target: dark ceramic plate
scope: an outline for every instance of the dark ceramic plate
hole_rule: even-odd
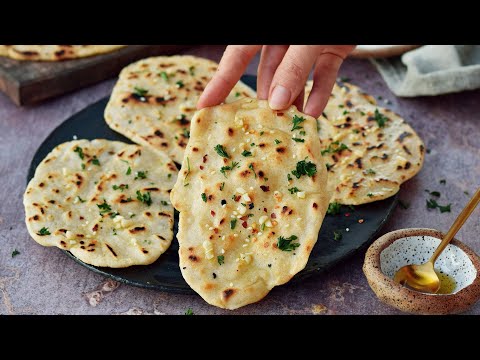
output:
[[[349,207],[343,206],[340,214],[333,216],[326,216],[319,234],[318,241],[311,254],[306,268],[291,280],[294,282],[327,269],[340,261],[350,256],[371,242],[391,215],[397,202],[397,196],[385,200],[355,207],[352,211]],[[122,269],[102,268],[89,265],[82,262],[66,250],[65,253],[79,263],[95,272],[130,285],[172,292],[189,294],[194,293],[184,280],[179,269],[178,248],[178,241],[173,241],[171,247],[153,264],[146,266],[134,266]],[[28,181],[33,177],[36,167],[56,145],[72,140],[74,134],[80,139],[94,139],[98,138],[121,141],[132,143],[128,139],[110,129],[105,122],[103,113],[109,98],[105,98],[90,106],[69,118],[59,126],[50,134],[37,151],[31,163],[28,175]],[[256,89],[256,76],[245,76],[241,79],[252,88]],[[334,240],[334,231],[340,232],[342,236],[341,240]],[[174,234],[177,234],[178,212],[175,216]],[[363,222],[359,223],[362,218]]]

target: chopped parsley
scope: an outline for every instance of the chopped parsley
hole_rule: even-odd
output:
[[[470,193],[468,191],[464,191],[463,193],[468,196],[470,196]]]
[[[341,77],[339,78],[340,82],[349,82],[351,79],[347,77]]]
[[[446,180],[444,179],[442,179],[438,182],[441,184],[445,185],[446,184]]]
[[[183,129],[183,136],[186,138],[190,138],[190,131],[186,129]]]
[[[169,81],[169,77],[168,74],[164,71],[162,71],[159,75],[167,82]]]
[[[250,163],[248,167],[250,168],[248,169],[251,169],[254,174],[255,178],[257,178],[257,175],[254,169],[254,167],[253,163]]]
[[[148,92],[149,91],[143,88],[137,87],[135,85],[133,94],[137,97],[145,97],[145,94],[146,96]]]
[[[164,200],[162,200],[161,203],[162,205],[167,206],[168,204],[168,202]]]
[[[126,172],[126,175],[130,175],[131,173],[131,167],[129,166]]]
[[[117,215],[121,215],[120,214],[119,212],[114,212],[110,213],[110,218],[112,218],[112,219],[116,217]]]
[[[236,92],[235,95],[235,97],[239,97],[241,95],[240,92]]]
[[[136,193],[137,195],[137,199],[142,202],[149,206],[152,204],[151,196],[150,192],[145,192],[147,193],[143,194],[139,191],[137,189]]]
[[[176,87],[179,88],[183,88],[184,86],[184,84],[182,80],[180,80],[176,82]]]
[[[294,194],[299,192],[302,190],[300,190],[296,187],[294,187],[287,190],[291,193],[289,194]]]
[[[321,151],[321,154],[322,156],[326,154],[327,153],[335,153],[340,152],[344,150],[350,150],[347,145],[346,145],[343,143],[339,143],[339,141],[336,141],[329,144],[328,148]]]
[[[426,205],[428,209],[433,209],[437,208],[439,209],[441,213],[447,212],[451,212],[451,204],[450,204],[443,206],[438,204],[436,200],[432,199],[426,201]]]
[[[341,208],[341,204],[340,204],[337,202],[333,202],[331,203],[330,203],[327,210],[327,214],[330,215],[336,215],[340,213]]]
[[[388,120],[388,118],[384,115],[379,112],[378,109],[376,109],[374,115],[374,119],[377,123],[380,128],[383,128]]]
[[[92,160],[92,164],[97,165],[95,166],[100,166],[100,163],[97,157],[97,156],[94,155]]]
[[[406,202],[400,199],[398,202],[399,206],[403,209],[405,209],[405,210],[409,208],[409,203]]]
[[[274,141],[276,145],[280,144],[282,142],[280,140],[276,139]]]
[[[78,200],[82,203],[86,202],[86,200],[84,200],[79,196],[77,196]]]
[[[192,76],[196,75],[195,74],[195,66],[190,66],[189,69],[189,74]]]
[[[306,141],[304,139],[296,138],[292,138],[292,140],[296,141],[294,142],[299,142],[303,143]]]
[[[348,110],[344,110],[343,113],[343,115],[345,115],[349,114],[349,111]]]
[[[311,177],[316,174],[317,170],[316,165],[313,163],[309,161],[307,162],[306,160],[308,157],[303,160],[297,163],[296,168],[295,170],[291,171],[292,175],[294,175],[297,179],[304,175]]]
[[[439,197],[441,196],[440,192],[436,191],[431,191],[431,192],[427,189],[424,191],[430,194],[430,195],[435,197]]]
[[[100,210],[100,215],[102,215],[111,211],[112,210],[109,204],[107,203],[105,199],[104,198],[104,202],[101,204],[97,204],[97,206]]]
[[[356,134],[358,134],[360,132],[359,129],[353,129],[352,132]]]
[[[189,308],[185,311],[185,315],[194,315],[194,313],[192,309],[190,308]]]
[[[80,158],[81,159],[83,160],[84,159],[84,155],[83,150],[81,147],[77,146],[78,147],[75,147],[73,151],[77,153],[78,153],[78,154]]]
[[[233,161],[231,165],[232,166],[225,166],[221,167],[220,171],[226,178],[226,171],[230,171],[232,170],[239,165],[239,162],[237,162]]]
[[[300,135],[305,136],[306,134],[306,132],[302,130],[302,131],[299,132]]]
[[[235,227],[237,222],[237,219],[235,218],[231,220],[230,223],[230,228],[232,231]]]
[[[85,166],[86,167],[84,163],[82,163],[81,166],[83,170],[85,170]]]
[[[134,179],[134,180],[141,179],[146,179],[147,177],[148,171],[138,171],[137,173],[136,171],[136,175]]]
[[[264,133],[264,131],[261,131],[260,134],[261,137]]]
[[[375,175],[376,173],[373,169],[369,168],[370,169],[366,169],[364,172],[365,175]]]
[[[42,227],[38,233],[36,234],[40,236],[51,235],[50,231],[46,227]]]
[[[12,257],[13,258],[21,253],[16,249],[15,248],[11,255]]]
[[[306,120],[302,117],[299,117],[296,115],[295,114],[292,120],[293,124],[291,131],[292,131],[304,128],[303,127],[299,125]]]
[[[294,241],[298,239],[298,237],[294,235],[289,236],[291,237],[286,238],[282,236],[278,237],[277,247],[281,250],[284,251],[290,251],[294,250],[301,245],[298,243],[291,243]]]
[[[222,157],[226,158],[230,158],[230,157],[226,151],[223,145],[217,144],[214,148],[214,149],[217,153],[219,155]]]
[[[244,157],[248,157],[252,156],[252,152],[245,150],[241,153]]]
[[[226,182],[222,182],[221,186],[220,187],[220,191],[223,191],[225,183]]]
[[[187,163],[187,171],[185,175],[184,182],[184,186],[188,186],[189,184],[190,183],[186,183],[189,175],[190,173],[190,166],[189,157],[186,157]]]
[[[327,163],[326,162],[326,168],[328,172],[334,165]]]
[[[206,203],[207,201],[207,197],[205,193],[202,193],[201,196],[202,200]]]
[[[366,195],[369,197],[373,197],[374,195],[374,194],[370,192]]]
[[[217,255],[217,260],[219,264],[220,265],[224,264],[224,255],[219,255],[218,257]]]
[[[127,184],[122,184],[120,185],[114,185],[112,186],[113,190],[119,190],[119,189],[123,192],[124,190],[129,188],[129,185]]]
[[[289,172],[287,175],[287,179],[288,181],[292,181],[293,180]]]
[[[334,241],[339,241],[341,240],[343,236],[341,232],[342,231],[339,231],[335,230],[333,234],[334,236]]]

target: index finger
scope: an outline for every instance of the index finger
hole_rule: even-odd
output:
[[[201,109],[205,107],[217,105],[219,104],[227,97],[231,90],[239,80],[252,58],[261,49],[262,45],[229,45],[226,49],[219,64],[217,71],[206,87],[197,104],[197,109]]]

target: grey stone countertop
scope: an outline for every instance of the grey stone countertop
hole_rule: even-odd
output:
[[[400,312],[380,302],[369,287],[361,269],[365,251],[360,252],[323,274],[316,274],[300,284],[275,287],[263,300],[235,311],[222,310],[209,305],[198,296],[172,294],[122,285],[91,272],[63,254],[59,249],[42,247],[31,239],[25,226],[22,201],[28,166],[37,148],[52,130],[70,116],[109,94],[116,80],[112,79],[33,107],[16,107],[4,94],[0,95],[0,314],[184,314],[188,307],[196,314],[400,314]],[[391,93],[372,65],[366,60],[347,59],[339,73],[379,99],[381,105],[391,108],[405,118],[422,137],[428,150],[423,168],[417,176],[403,185],[400,192],[400,198],[411,205],[405,210],[397,207],[391,219],[382,230],[382,234],[397,229],[411,227],[427,227],[446,231],[469,198],[464,192],[473,194],[480,182],[480,90],[435,97],[397,98]],[[456,236],[478,253],[480,253],[480,211],[479,207]],[[452,213],[426,210],[426,189],[441,191],[441,202],[451,203]],[[203,46],[187,52],[219,61],[224,47]],[[256,74],[258,56],[246,72]],[[479,302],[468,313],[480,314]],[[20,254],[12,258],[13,249],[19,250]],[[440,179],[446,179],[446,184],[440,184]]]

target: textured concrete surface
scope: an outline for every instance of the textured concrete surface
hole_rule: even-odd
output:
[[[38,146],[53,129],[71,115],[110,93],[115,80],[110,80],[34,107],[18,108],[0,93],[0,314],[183,314],[188,307],[196,314],[394,314],[401,313],[379,302],[368,286],[361,270],[364,251],[323,274],[318,274],[297,285],[288,285],[276,288],[262,301],[233,312],[226,311],[209,306],[198,296],[177,295],[136,288],[109,281],[74,262],[55,248],[43,248],[30,238],[25,227],[22,200],[28,166]],[[423,138],[429,151],[423,170],[413,179],[402,186],[401,199],[411,204],[407,210],[397,208],[393,217],[384,228],[382,233],[405,227],[428,227],[446,231],[468,199],[465,190],[472,194],[480,183],[480,90],[430,98],[400,99],[393,95],[370,63],[364,60],[347,60],[341,70],[341,75],[346,76],[372,94],[390,100],[386,105],[405,117]],[[480,253],[480,209],[477,209],[457,237]],[[452,212],[440,214],[438,210],[428,211],[425,205],[427,195],[425,189],[441,191],[441,203],[452,203]],[[223,49],[219,47],[200,47],[189,52],[219,60]],[[257,58],[247,72],[256,73]],[[480,302],[469,313],[480,314]],[[15,257],[10,256],[15,248],[21,253]],[[442,179],[447,180],[445,185],[438,183]]]

